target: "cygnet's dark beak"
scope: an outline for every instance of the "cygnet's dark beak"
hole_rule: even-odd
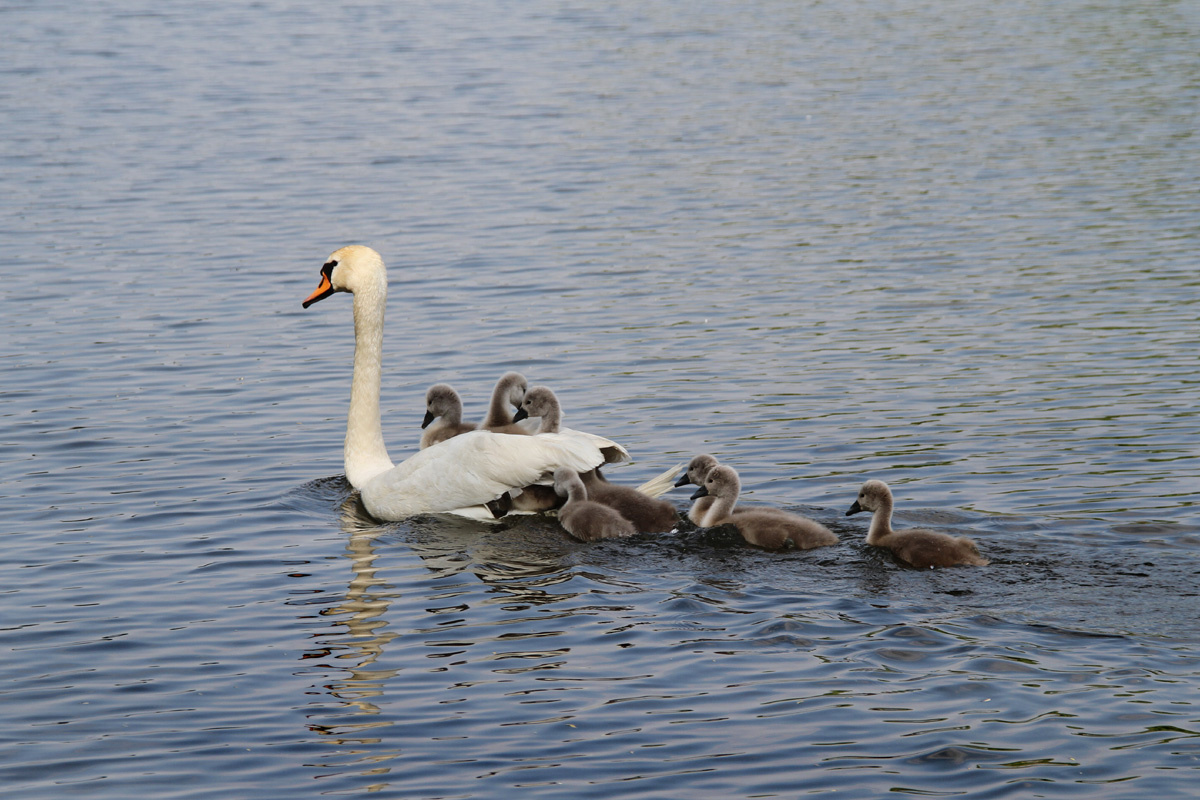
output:
[[[845,516],[850,516],[860,512],[864,511],[857,499],[847,512],[845,512]]]
[[[696,499],[707,496],[709,494],[705,486],[701,486],[692,494],[691,499]]]
[[[513,419],[514,423],[528,418],[528,414],[524,408],[518,408],[514,415]]]
[[[685,472],[676,482],[674,485],[676,488],[681,487],[691,482],[689,478],[687,473]]]
[[[424,429],[430,425],[436,418],[436,415],[431,411],[427,410],[420,428]]]

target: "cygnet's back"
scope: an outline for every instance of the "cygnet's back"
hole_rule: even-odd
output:
[[[463,408],[461,398],[455,390],[447,384],[435,384],[428,389],[426,397],[427,410],[421,427],[424,431],[421,437],[419,449],[423,449],[463,433],[476,429],[476,424],[461,421]],[[440,420],[435,424],[431,425],[435,420]]]
[[[869,480],[863,485],[855,502],[847,512],[846,517],[866,510],[874,513],[865,543],[888,549],[900,560],[919,568],[949,567],[958,565],[985,566],[991,562],[981,555],[975,543],[968,538],[917,528],[893,530],[890,523],[895,502],[890,488],[883,481]]]
[[[589,500],[608,506],[632,523],[641,533],[670,532],[678,522],[678,512],[670,502],[650,497],[634,488],[608,483],[597,469],[580,475]]]
[[[828,528],[809,518],[775,509],[757,509],[736,511],[735,507],[740,491],[740,480],[735,470],[727,466],[718,466],[709,471],[704,484],[693,496],[701,499],[707,496],[715,498],[705,523],[706,527],[732,523],[749,544],[771,550],[790,549],[808,549],[836,544],[839,539]]]
[[[587,491],[578,474],[569,468],[559,468],[554,475],[556,492],[567,497],[567,501],[558,512],[559,523],[571,536],[582,541],[589,541],[633,535],[638,531],[632,523],[610,507],[587,499]]]

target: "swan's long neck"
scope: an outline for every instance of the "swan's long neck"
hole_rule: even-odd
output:
[[[867,544],[876,544],[892,533],[891,522],[894,503],[892,496],[885,496],[879,500],[878,508],[874,511],[866,540]]]
[[[355,343],[353,375],[344,451],[344,465],[347,478],[354,488],[361,488],[375,476],[393,467],[382,436],[380,408],[381,368],[386,298],[386,278],[374,285],[357,289],[353,296]]]

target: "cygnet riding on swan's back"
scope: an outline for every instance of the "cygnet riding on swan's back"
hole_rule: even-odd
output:
[[[522,374],[515,372],[506,372],[497,382],[493,390],[487,415],[480,426],[483,430],[520,435],[529,435],[534,431],[515,423],[514,413],[510,408],[519,409],[524,399],[527,389],[527,381]]]
[[[887,484],[878,480],[868,480],[862,487],[855,502],[847,512],[848,516],[864,511],[872,511],[873,515],[866,540],[867,544],[888,549],[899,559],[913,566],[921,568],[944,567],[959,565],[985,566],[991,562],[981,556],[974,542],[965,537],[956,537],[943,533],[918,528],[895,531],[891,528],[891,518],[894,506],[893,494]]]
[[[536,386],[528,389],[513,418],[515,423],[525,419],[540,417],[542,422],[535,434],[539,435],[565,433],[571,433],[586,436],[592,436],[592,434],[581,433],[562,426],[561,422],[564,415],[558,398],[552,390],[544,386]],[[605,455],[606,463],[619,463],[630,458],[624,448],[601,437],[596,437],[597,445]]]
[[[302,303],[305,308],[338,292],[352,292],[355,341],[353,376],[344,450],[346,479],[359,491],[366,510],[377,519],[397,520],[421,513],[450,512],[490,519],[484,504],[511,489],[546,479],[560,466],[583,472],[606,462],[600,446],[624,453],[618,445],[602,437],[568,432],[537,436],[517,436],[478,430],[462,434],[418,452],[394,466],[384,444],[380,416],[381,361],[387,288],[386,270],[380,255],[369,247],[354,245],[336,250],[322,267],[319,287]]]
[[[578,433],[561,427],[563,413],[558,398],[552,390],[544,386],[533,386],[526,391],[513,418],[514,423],[530,418],[541,418],[541,423],[534,435],[560,434],[565,432]],[[488,506],[497,517],[510,512],[527,513],[538,513],[558,508],[563,505],[563,494],[557,493],[553,487],[535,484],[523,487],[520,492],[510,492],[508,497]],[[598,443],[606,459],[620,460],[629,456],[619,445],[612,453],[605,445]]]
[[[679,468],[676,467],[635,489],[609,483],[598,469],[581,473],[579,477],[586,489],[588,500],[608,506],[633,523],[640,533],[671,532],[678,520],[678,512],[670,502],[657,499],[657,495],[669,488],[669,480]],[[541,424],[538,433],[556,432],[561,429],[562,409],[555,392],[544,386],[535,386],[528,390],[515,419],[541,417]],[[513,504],[519,508],[522,500],[519,496]]]
[[[706,527],[724,524],[733,524],[748,543],[770,550],[794,548],[807,549],[836,544],[839,540],[828,528],[808,518],[775,509],[734,511],[740,491],[740,479],[735,470],[727,466],[718,466],[710,469],[702,487],[696,491],[692,498],[716,497],[705,522]]]
[[[453,388],[446,384],[435,384],[428,389],[426,397],[427,410],[421,426],[424,431],[420,440],[420,449],[424,449],[432,445],[466,432],[477,429],[475,423],[463,423],[462,418],[463,408],[461,398]],[[439,423],[431,424],[440,418]]]
[[[555,393],[546,386],[534,386],[526,391],[513,417],[514,423],[529,418],[541,418],[540,426],[534,433],[555,433],[559,431],[562,417],[561,406]]]

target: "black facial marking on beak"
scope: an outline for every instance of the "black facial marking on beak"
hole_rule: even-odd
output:
[[[850,516],[857,513],[864,511],[857,499],[847,512],[845,512],[845,516]]]
[[[423,429],[427,428],[436,418],[436,415],[431,411],[427,411],[422,422],[421,427]]]
[[[692,482],[686,472],[674,483],[675,488],[681,487]]]
[[[691,499],[696,499],[707,496],[709,494],[707,489],[705,486],[701,486],[691,495]]]
[[[306,309],[313,304],[330,296],[335,291],[332,285],[332,272],[339,262],[332,260],[323,265],[320,272],[321,278],[317,289],[302,302],[302,308]]]
[[[522,407],[517,410],[514,415],[513,420],[515,423],[528,418],[528,414],[526,410]]]

